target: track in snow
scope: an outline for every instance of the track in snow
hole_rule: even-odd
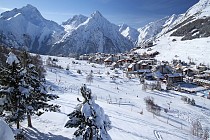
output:
[[[161,134],[158,132],[160,131],[154,130],[154,134],[157,140],[163,140]]]

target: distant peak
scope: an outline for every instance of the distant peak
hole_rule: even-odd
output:
[[[69,25],[73,23],[74,22],[75,22],[74,25],[77,21],[78,24],[82,23],[88,19],[89,18],[83,15],[79,14],[80,15],[74,15],[73,17],[62,23],[62,25]]]
[[[27,4],[27,5],[23,7],[20,9],[19,9],[21,14],[22,12],[24,15],[29,17],[34,18],[35,14],[38,18],[39,17],[43,18],[41,14],[38,9],[30,4]]]
[[[126,28],[129,27],[127,24],[123,23],[124,24],[120,25],[122,28]]]
[[[119,31],[121,32],[127,28],[128,26],[128,25],[124,23],[120,25],[119,26]]]
[[[74,15],[72,19],[76,19],[87,18],[86,16],[80,14],[78,15]]]
[[[91,14],[91,17],[103,17],[101,13],[99,11],[95,11],[95,12]]]
[[[27,4],[26,7],[33,7],[33,8],[35,7],[30,4]]]
[[[31,9],[36,9],[36,10],[38,9],[30,4],[28,4],[22,8],[26,9],[24,8]]]

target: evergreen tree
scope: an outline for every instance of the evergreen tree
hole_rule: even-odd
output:
[[[45,80],[43,80],[44,78],[40,78],[39,72],[35,66],[31,62],[30,56],[27,52],[23,52],[21,56],[21,62],[13,53],[9,53],[9,57],[7,59],[7,67],[0,67],[0,71],[2,74],[0,77],[0,97],[2,101],[0,105],[1,110],[0,115],[5,117],[8,122],[16,122],[18,130],[19,128],[19,122],[25,118],[25,115],[27,115],[28,123],[28,127],[32,127],[31,119],[31,115],[40,115],[46,111],[57,111],[59,107],[58,105],[53,105],[46,103],[49,101],[58,98],[58,95],[47,94],[44,84]]]
[[[147,85],[148,84],[144,83],[142,85],[142,90],[145,91],[147,90]]]
[[[201,124],[199,120],[197,118],[196,120],[192,122],[192,125],[191,130],[193,135],[196,136],[200,137],[200,139],[203,135],[203,129]]]
[[[208,140],[209,136],[209,129],[208,128],[204,128],[203,137],[204,140]]]
[[[161,87],[161,83],[158,79],[156,87],[157,90],[161,90],[162,88]]]
[[[34,62],[30,59],[30,55],[25,51],[24,51],[21,56],[22,57],[24,70],[25,71],[24,76],[25,83],[28,85],[29,89],[29,95],[25,100],[25,106],[26,110],[25,110],[27,115],[28,125],[30,127],[32,127],[31,116],[32,115],[37,114],[35,115],[40,115],[44,113],[43,111],[57,111],[59,107],[58,105],[51,105],[47,103],[48,101],[53,100],[58,98],[58,96],[56,95],[51,94],[47,94],[46,87],[45,89],[44,83],[45,81],[43,73],[39,71],[40,67],[39,63],[36,63],[37,66],[31,63]],[[40,110],[41,108],[42,110],[42,111]]]
[[[191,105],[195,105],[195,101],[192,97],[192,99],[190,103]]]
[[[20,125],[19,126],[20,121],[24,119],[24,110],[25,112],[24,101],[25,99],[28,95],[28,88],[25,84],[23,78],[23,74],[24,72],[21,66],[21,64],[18,58],[13,53],[9,53],[9,55],[6,61],[7,65],[7,67],[1,67],[0,69],[1,73],[0,92],[0,98],[4,99],[3,100],[1,104],[1,115],[5,117],[6,121],[11,122],[15,122],[17,125],[17,129],[19,129]]]
[[[73,112],[68,115],[70,120],[65,124],[65,127],[69,128],[77,128],[77,129],[74,133],[76,139],[91,140],[111,140],[111,138],[108,133],[107,131],[110,129],[111,129],[111,123],[108,116],[105,113],[104,115],[104,110],[97,104],[95,102],[94,97],[90,94],[92,94],[90,89],[87,88],[85,84],[84,86],[81,87],[81,93],[84,100],[81,104],[78,104]]]
[[[91,84],[93,81],[93,72],[92,71],[87,75],[86,79],[86,83],[87,82]]]

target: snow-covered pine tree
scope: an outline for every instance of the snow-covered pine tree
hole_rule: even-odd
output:
[[[76,139],[91,140],[111,140],[111,138],[108,133],[107,131],[111,129],[111,122],[109,119],[109,118],[104,112],[103,108],[101,108],[97,103],[96,105],[95,100],[90,89],[87,88],[85,84],[84,86],[81,87],[81,93],[84,100],[81,104],[78,104],[73,112],[68,115],[70,120],[65,124],[65,127],[70,128],[77,128],[77,129],[74,133]]]
[[[40,115],[44,113],[43,111],[57,111],[59,107],[58,105],[48,104],[47,102],[55,99],[59,96],[51,94],[47,94],[47,92],[43,82],[45,82],[44,77],[40,78],[39,72],[35,66],[36,65],[31,64],[31,60],[28,53],[23,53],[21,61],[13,53],[9,53],[9,55],[6,61],[8,66],[0,67],[1,76],[0,74],[0,97],[1,101],[0,106],[0,115],[4,117],[8,122],[15,122],[17,125],[17,129],[19,129],[19,125],[20,121],[24,119],[26,114],[28,119],[28,127],[32,127],[31,119],[31,115]]]
[[[8,57],[6,61],[7,65],[7,67],[1,67],[0,69],[1,73],[0,86],[0,98],[2,99],[1,108],[1,112],[0,114],[9,122],[15,122],[17,125],[17,129],[19,129],[20,125],[20,121],[24,119],[24,115],[25,109],[24,103],[25,99],[29,93],[28,91],[28,87],[26,87],[26,86],[23,79],[23,73],[24,73],[19,59],[14,54],[10,52]]]
[[[93,81],[93,72],[92,71],[87,75],[86,79],[86,83],[87,82],[91,84]]]
[[[31,115],[37,114],[35,115],[40,115],[44,113],[44,112],[39,109],[41,109],[47,111],[56,111],[60,108],[59,107],[58,105],[52,105],[47,103],[48,101],[53,100],[58,98],[59,97],[57,95],[49,94],[48,95],[46,89],[44,85],[45,83],[44,75],[39,71],[40,66],[36,63],[37,66],[34,65],[30,57],[29,52],[28,54],[25,50],[21,55],[22,60],[23,64],[24,72],[25,70],[24,77],[25,83],[28,85],[29,89],[29,93],[30,93],[25,100],[26,114],[27,114],[28,126],[32,128]]]
[[[202,138],[203,134],[203,129],[201,123],[197,118],[196,120],[192,122],[192,125],[191,129],[192,133],[194,136],[198,136],[198,137]]]

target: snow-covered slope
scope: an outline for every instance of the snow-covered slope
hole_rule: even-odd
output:
[[[170,16],[162,26],[162,30],[156,35],[157,37],[157,38],[163,35],[168,32],[172,27],[173,29],[174,23],[181,15],[177,15],[173,14],[174,15]]]
[[[70,53],[93,53],[97,52],[112,53],[123,52],[127,50],[129,50],[134,47],[133,46],[132,42],[120,34],[119,29],[119,27],[111,23],[106,19],[105,19],[99,11],[96,11],[83,23],[79,25],[76,29],[66,33],[61,40],[54,45],[51,51],[51,54],[63,54],[67,55]]]
[[[41,139],[60,140],[68,140],[73,139],[73,134],[76,129],[72,128],[65,128],[64,126],[68,120],[67,114],[71,113],[79,102],[77,99],[83,99],[79,91],[80,88],[85,82],[88,88],[90,88],[97,99],[96,103],[100,105],[111,120],[112,129],[108,132],[112,139],[113,140],[182,140],[199,140],[199,138],[192,136],[191,129],[191,125],[192,121],[199,119],[203,127],[210,128],[210,103],[208,99],[198,96],[200,95],[182,93],[174,91],[149,91],[151,90],[143,91],[142,89],[142,85],[139,84],[139,78],[131,77],[130,79],[124,76],[123,71],[119,69],[115,70],[110,70],[110,68],[103,65],[94,64],[95,67],[92,67],[93,63],[87,63],[87,61],[78,61],[74,59],[65,57],[56,57],[58,60],[57,64],[62,66],[64,69],[69,64],[69,70],[47,67],[46,79],[50,88],[49,92],[54,94],[59,95],[59,99],[52,101],[53,104],[57,104],[61,106],[61,112],[47,112],[39,117],[35,116],[32,117],[33,128],[27,128],[27,121],[21,122],[21,125],[24,129],[28,139],[33,140]],[[149,96],[153,97],[155,104],[161,106],[162,112],[161,110],[160,115],[154,115],[146,110],[146,105],[144,101],[144,98]],[[196,106],[192,106],[180,100],[182,95],[186,96],[191,99],[195,99]],[[91,84],[86,82],[86,78],[92,69],[93,75],[93,81]],[[115,80],[111,79],[114,75],[117,76]],[[77,74],[77,70],[81,70],[81,74]],[[45,61],[49,56],[43,56]],[[167,113],[162,110],[169,109]],[[108,71],[111,75],[106,75]],[[78,63],[72,63],[72,61],[76,62]]]
[[[174,22],[175,25],[186,20],[190,18],[197,19],[208,17],[210,16],[210,0],[199,0],[199,2],[194,5],[190,8],[181,16]]]
[[[188,61],[189,58],[194,60],[193,61],[198,64],[201,63],[210,64],[209,56],[210,52],[209,44],[210,42],[210,0],[200,0],[199,2],[190,8],[183,14],[176,16],[174,15],[165,22],[170,24],[164,24],[162,29],[156,36],[152,36],[155,38],[155,43],[156,45],[152,48],[154,52],[155,51],[157,51],[161,53],[156,57],[160,60],[166,60],[170,61],[173,59],[180,59],[186,61]],[[137,51],[142,53],[148,50],[146,49],[141,49]]]
[[[138,30],[135,29],[125,24],[123,24],[119,26],[119,30],[122,35],[132,41],[134,45],[136,45],[138,40],[139,33]]]
[[[172,15],[171,17],[168,16],[164,18],[150,23],[141,28],[140,28],[137,30],[141,33],[140,34],[138,37],[138,44],[140,44],[148,40],[152,40],[156,37],[155,36],[162,32],[164,32],[163,28],[169,28],[170,26],[174,21],[177,17],[176,15]]]
[[[76,15],[74,16],[61,24],[64,26],[66,32],[67,31],[68,32],[75,29],[76,28],[81,24],[85,22],[85,21],[89,18],[83,15]]]
[[[156,57],[156,58],[161,61],[171,61],[174,59],[182,60],[183,61],[189,62],[189,59],[197,64],[198,64],[202,63],[208,65],[210,64],[210,58],[209,53],[210,55],[210,49],[209,45],[210,41],[210,37],[206,38],[197,38],[197,39],[181,41],[181,37],[176,37],[168,35],[166,35],[159,38],[159,41],[157,41],[155,46],[151,48],[153,52],[157,51],[161,53]],[[148,52],[148,49],[140,49],[136,51],[140,53]]]
[[[1,129],[0,134],[0,139],[3,140],[14,140],[14,135],[11,129],[8,125],[9,124],[5,123],[0,117],[0,131]]]
[[[183,40],[190,40],[195,38],[206,37],[210,36],[210,34],[208,31],[209,25],[210,25],[209,21],[210,13],[210,0],[200,0],[200,1],[187,10],[186,12],[177,16],[178,15],[172,15],[171,17],[167,17],[157,21],[153,22],[150,23],[142,28],[139,29],[140,35],[139,34],[138,44],[140,44],[146,40],[151,39],[158,38],[162,36],[167,33],[169,33],[173,36],[178,36],[183,37]]]
[[[209,37],[210,35],[210,30],[209,32],[210,24],[210,0],[200,0],[199,2],[190,8],[183,14],[174,22],[173,27],[169,32],[171,33],[171,36],[178,36],[182,37],[182,40],[191,40],[196,38]]]
[[[16,8],[10,11],[5,12],[1,14],[0,19],[0,32],[4,39],[1,40],[2,43],[12,47],[16,47],[17,48],[25,46],[26,47],[32,52],[45,53],[49,50],[49,44],[51,44],[56,41],[60,38],[60,34],[63,33],[63,28],[55,22],[44,19],[40,13],[36,8],[31,5],[28,5],[24,7],[19,9]]]

